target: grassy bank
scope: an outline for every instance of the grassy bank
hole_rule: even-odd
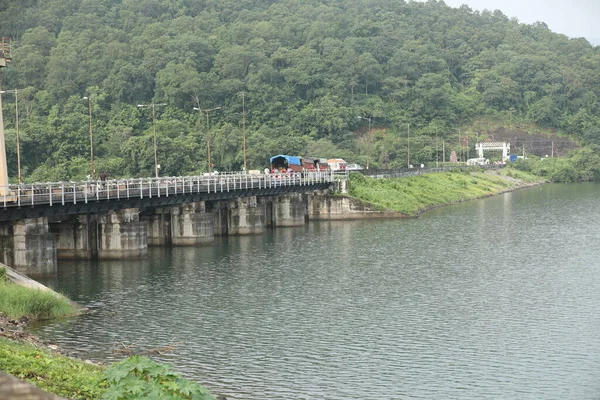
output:
[[[100,384],[104,368],[49,352],[27,343],[23,343],[5,338],[0,338],[0,366],[2,370],[20,379],[28,382],[48,392],[70,399],[100,399],[105,390]]]
[[[366,177],[360,174],[350,174],[350,195],[358,199],[372,204],[381,209],[397,211],[411,216],[415,216],[429,209],[441,206],[500,193],[544,181],[543,179],[530,173],[510,168],[505,168],[500,170],[486,171],[474,167],[472,170],[425,174],[412,177],[389,179],[378,179]]]
[[[66,297],[58,296],[52,292],[48,292],[40,290],[27,288],[7,282],[0,282],[0,312],[9,318],[16,319],[23,317],[34,320],[76,315],[80,312]]]
[[[7,276],[7,268],[0,266],[0,314],[12,319],[19,319],[23,317],[35,320],[69,316],[80,314],[81,310],[67,298],[55,292],[48,290],[33,289],[10,282]]]

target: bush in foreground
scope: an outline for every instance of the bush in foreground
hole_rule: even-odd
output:
[[[179,375],[170,371],[168,367],[159,364],[147,357],[133,356],[119,363],[115,364],[105,371],[103,381],[109,385],[103,397],[104,400],[156,399],[174,399],[214,400],[210,392],[197,383],[186,380]]]

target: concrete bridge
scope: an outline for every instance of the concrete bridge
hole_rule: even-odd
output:
[[[255,175],[243,173],[195,176],[13,185],[3,187],[0,196],[0,261],[28,275],[35,276],[56,274],[57,259],[117,259],[142,257],[146,255],[148,245],[192,245],[213,243],[215,236],[255,234],[262,233],[267,227],[304,225],[309,218],[318,220],[319,214],[329,212],[324,196],[335,181],[333,173],[307,172],[301,174]]]

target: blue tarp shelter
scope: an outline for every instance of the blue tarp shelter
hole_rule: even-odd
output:
[[[301,158],[298,156],[281,155],[277,155],[270,158],[270,164],[273,165],[275,160],[276,165],[277,164],[283,164],[284,159],[286,162],[287,160],[287,164],[291,166],[292,165],[301,166]]]

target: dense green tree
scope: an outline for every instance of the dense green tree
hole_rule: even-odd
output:
[[[153,176],[154,168],[152,114],[137,109],[136,104],[165,103],[155,120],[161,175],[197,173],[207,170],[207,139],[211,141],[214,164],[221,169],[240,169],[243,163],[242,91],[244,96],[248,168],[262,168],[272,154],[285,153],[324,157],[341,157],[373,166],[401,167],[407,164],[406,125],[411,124],[411,158],[416,163],[431,162],[436,158],[435,131],[443,135],[451,150],[458,150],[457,126],[470,126],[476,118],[512,119],[557,131],[585,144],[600,144],[600,47],[551,32],[544,23],[522,24],[498,11],[474,11],[468,7],[450,8],[443,1],[355,0],[217,0],[195,1],[155,0],[6,0],[0,4],[0,34],[13,36],[13,63],[0,72],[1,89],[24,89],[19,101],[22,161],[26,179],[77,179],[89,174],[89,111],[83,97],[91,97],[96,165],[114,176]],[[3,97],[10,177],[14,178],[16,141],[14,103],[10,96]],[[195,109],[221,108],[207,119],[205,113]]]

